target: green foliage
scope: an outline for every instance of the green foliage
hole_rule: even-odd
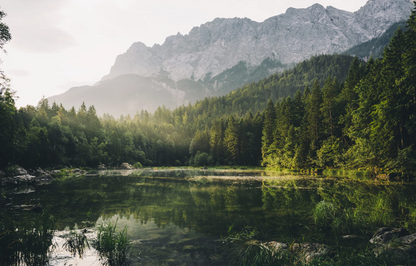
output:
[[[65,242],[63,246],[68,252],[70,252],[73,257],[74,257],[78,254],[79,258],[83,257],[85,253],[87,248],[91,248],[88,240],[85,234],[87,230],[83,230],[79,232],[78,233],[76,227],[75,230],[71,231],[69,236],[67,237]]]
[[[128,256],[131,248],[131,243],[129,238],[127,235],[127,226],[121,231],[117,229],[117,222],[113,223],[109,222],[107,223],[103,223],[97,227],[97,240],[95,244],[95,247],[99,254],[100,260],[103,265],[116,266],[130,265],[130,260]]]
[[[406,31],[398,30],[385,50],[381,59],[370,59],[367,65],[356,57],[341,55],[321,55],[302,62],[290,69],[259,81],[248,84],[222,97],[205,98],[192,105],[182,106],[172,111],[164,106],[159,107],[153,114],[143,111],[132,117],[128,116],[115,119],[107,114],[98,119],[94,106],[81,105],[78,111],[73,108],[68,110],[54,103],[50,106],[46,99],[42,99],[36,107],[29,106],[16,110],[10,89],[2,89],[0,95],[0,138],[8,140],[0,142],[0,167],[16,164],[31,168],[72,166],[96,167],[100,164],[116,166],[124,162],[149,166],[169,166],[190,164],[195,166],[218,165],[261,165],[279,169],[386,168],[399,172],[411,172],[415,170],[416,118],[416,46],[415,11],[406,23]],[[234,74],[239,73],[245,69],[242,63]],[[267,65],[274,62],[263,62]]]
[[[382,56],[384,47],[388,44],[390,40],[393,36],[395,31],[400,27],[404,28],[403,27],[407,24],[403,21],[404,22],[398,22],[389,27],[384,33],[380,36],[358,45],[351,48],[344,52],[343,54],[350,55],[354,55],[360,58],[370,57],[371,56],[374,58],[379,58]]]
[[[34,214],[29,217],[17,219],[9,213],[3,212],[0,216],[0,261],[5,264],[1,265],[35,265],[39,266],[47,264],[54,247],[52,241],[52,237],[56,224],[54,217],[47,210],[42,212],[42,214]]]
[[[143,168],[143,165],[139,162],[137,162],[133,164],[133,167],[136,168]]]
[[[320,201],[316,206],[313,214],[315,222],[318,226],[325,227],[329,226],[333,221],[335,217],[335,207],[333,203],[324,201]]]
[[[207,166],[212,164],[212,158],[208,153],[204,152],[199,152],[199,150],[193,159],[191,164],[194,166]]]

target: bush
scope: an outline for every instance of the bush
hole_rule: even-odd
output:
[[[143,168],[143,165],[139,162],[137,162],[133,164],[133,168]]]

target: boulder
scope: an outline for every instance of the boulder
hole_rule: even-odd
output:
[[[327,256],[331,254],[332,250],[327,246],[323,244],[315,243],[293,243],[290,247],[288,244],[274,241],[272,241],[261,244],[265,247],[271,251],[273,255],[281,257],[284,253],[290,252],[298,257],[303,263],[308,264],[314,259],[318,257]]]
[[[39,178],[41,180],[50,180],[54,179],[52,177],[52,173],[48,171],[44,170],[40,168],[39,168],[32,173]]]
[[[393,239],[396,239],[407,235],[410,233],[404,228],[397,228],[381,227],[383,228],[379,228],[370,240],[370,244],[371,243],[378,245],[382,245],[387,244]]]
[[[97,169],[100,170],[106,170],[106,166],[104,164],[100,164]]]
[[[406,229],[402,228],[388,228],[384,227],[377,230],[370,242],[376,245],[373,251],[376,256],[384,255],[390,258],[395,261],[399,264],[416,263],[416,233],[410,235]]]
[[[78,168],[74,168],[76,169],[72,169],[71,172],[76,175],[85,175],[86,173],[86,171]]]
[[[2,185],[15,186],[26,183],[31,183],[37,181],[37,179],[35,176],[27,174],[23,175],[19,175],[11,177],[7,177],[2,179],[1,182]]]
[[[122,163],[120,167],[120,169],[132,169],[132,166],[128,163],[124,162],[126,163]]]
[[[14,170],[14,175],[18,175],[16,176],[23,175],[27,175],[28,173],[25,169],[19,166]]]

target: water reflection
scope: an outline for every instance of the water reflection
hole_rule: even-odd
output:
[[[118,227],[128,226],[128,234],[134,242],[133,255],[136,264],[152,265],[227,265],[227,257],[221,248],[220,236],[227,234],[228,227],[232,224],[237,231],[247,225],[257,228],[260,233],[256,238],[263,240],[310,242],[324,242],[328,244],[339,244],[339,235],[352,234],[371,235],[377,227],[388,225],[395,226],[405,226],[411,230],[415,229],[416,213],[415,183],[381,183],[370,180],[365,181],[344,179],[295,176],[272,177],[264,172],[171,170],[101,171],[91,173],[87,176],[57,180],[47,185],[36,186],[30,189],[30,193],[13,193],[13,202],[14,206],[41,204],[49,207],[57,222],[58,229],[78,227],[93,227],[105,220],[118,221]],[[323,201],[329,202],[335,206],[336,211],[325,229],[315,225],[314,211],[318,203]],[[362,242],[369,241],[363,237]]]

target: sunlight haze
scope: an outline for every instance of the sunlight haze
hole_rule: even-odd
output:
[[[0,6],[7,14],[3,21],[9,25],[12,39],[6,46],[7,54],[1,54],[2,63],[1,67],[11,80],[12,89],[18,92],[17,106],[36,105],[43,95],[47,97],[62,93],[74,86],[91,85],[98,81],[109,72],[117,56],[123,53],[135,42],[142,42],[149,46],[163,43],[166,37],[177,33],[188,34],[192,28],[218,18],[246,17],[256,21],[261,22],[270,17],[284,13],[289,7],[306,8],[314,4],[316,0],[307,0],[287,2],[281,1],[237,1],[233,0],[221,1],[143,1],[87,0],[5,0]],[[340,9],[353,12],[365,4],[366,0],[348,1],[327,1],[318,1],[325,7],[330,5]]]

